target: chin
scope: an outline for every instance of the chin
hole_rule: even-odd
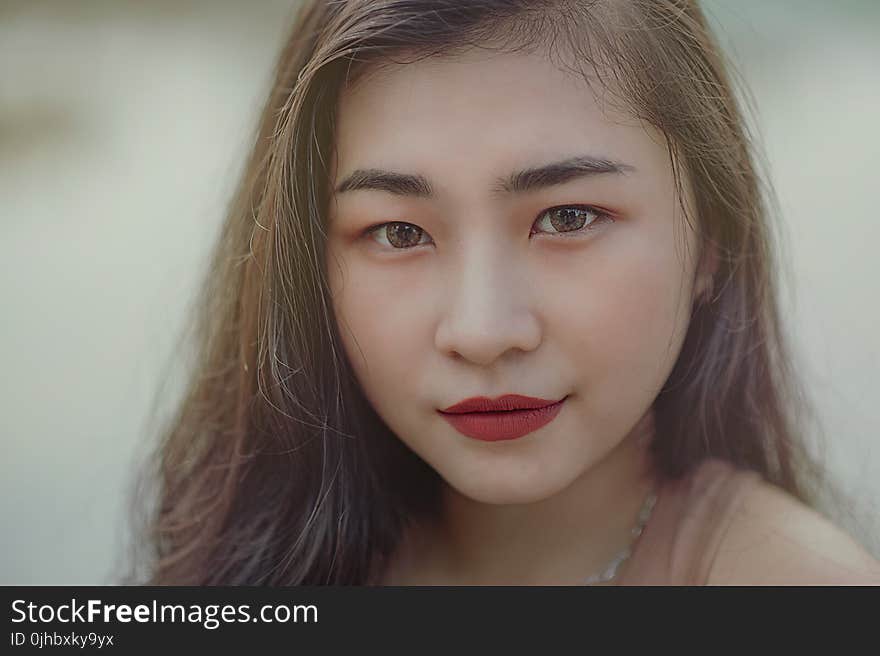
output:
[[[541,472],[542,475],[523,476],[523,472],[505,472],[497,469],[491,475],[454,477],[443,477],[450,486],[460,494],[474,501],[494,505],[507,505],[536,503],[552,497],[567,487],[574,479],[547,476],[548,472]]]

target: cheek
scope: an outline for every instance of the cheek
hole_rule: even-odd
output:
[[[689,282],[684,265],[675,253],[670,236],[668,244],[656,239],[633,239],[622,249],[611,249],[583,266],[587,270],[575,278],[586,281],[577,297],[569,300],[565,313],[558,309],[554,316],[565,316],[575,330],[567,332],[574,335],[568,348],[579,360],[579,369],[590,378],[632,385],[643,383],[659,389],[670,371],[680,348],[690,317],[688,302]],[[567,333],[561,328],[556,333],[562,335]]]
[[[397,390],[411,377],[407,375],[420,352],[424,353],[426,347],[424,331],[419,325],[420,318],[427,315],[418,305],[418,297],[406,283],[406,277],[391,274],[385,275],[376,266],[360,267],[355,257],[342,267],[342,274],[331,274],[334,310],[339,324],[339,330],[347,355],[367,397],[377,406],[384,405],[380,396],[396,395]]]

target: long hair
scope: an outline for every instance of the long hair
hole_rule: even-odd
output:
[[[664,134],[679,193],[686,178],[694,193],[694,206],[685,219],[699,230],[701,249],[715,247],[720,261],[711,291],[695,304],[680,356],[654,404],[656,435],[651,447],[658,471],[667,479],[680,478],[710,456],[756,471],[806,504],[815,506],[822,472],[805,441],[804,420],[815,416],[800,383],[779,317],[772,226],[750,136],[718,47],[696,2],[680,0],[585,1],[567,0],[328,0],[303,2],[281,55],[244,174],[232,201],[204,283],[193,326],[195,360],[184,396],[142,474],[143,494],[155,497],[140,536],[148,551],[147,584],[236,585],[366,584],[377,580],[408,519],[436,508],[439,476],[394,435],[367,402],[344,355],[330,302],[325,266],[326,215],[337,98],[343,87],[384,63],[453,55],[461,47],[496,48],[509,51],[541,47],[562,65],[593,73],[604,94]]]

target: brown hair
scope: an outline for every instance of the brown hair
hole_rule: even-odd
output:
[[[375,581],[409,517],[432,510],[438,491],[438,475],[397,439],[365,400],[343,354],[329,298],[325,269],[325,220],[336,101],[341,88],[384,62],[453,55],[461,47],[496,48],[509,51],[540,46],[563,65],[594,73],[604,92],[665,135],[678,189],[689,180],[702,245],[717,248],[719,264],[711,292],[695,305],[681,355],[655,403],[656,437],[651,447],[659,471],[668,478],[681,477],[707,457],[719,457],[755,472],[813,506],[822,474],[804,442],[803,418],[814,417],[797,379],[779,319],[771,228],[748,134],[718,49],[696,2],[680,0],[585,1],[565,0],[327,0],[304,2],[283,52],[246,169],[229,211],[203,289],[194,328],[196,359],[186,393],[144,473],[144,500],[155,484],[155,506],[146,517],[147,582],[154,584],[360,584]]]

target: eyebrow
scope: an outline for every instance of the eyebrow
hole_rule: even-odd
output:
[[[558,161],[517,171],[497,180],[491,191],[496,194],[511,194],[528,192],[565,183],[572,180],[604,174],[623,174],[637,170],[633,166],[606,158],[591,156],[577,156]],[[374,168],[356,170],[339,183],[335,189],[336,194],[359,190],[377,190],[397,195],[424,198],[434,198],[434,190],[428,179],[421,175],[401,173]]]

